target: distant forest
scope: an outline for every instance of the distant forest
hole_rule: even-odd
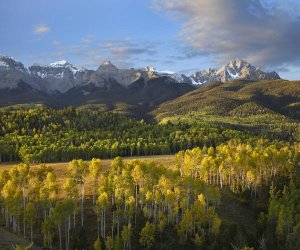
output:
[[[179,123],[175,124],[170,122],[163,124],[151,123],[147,123],[143,120],[137,120],[118,114],[110,112],[100,112],[87,109],[79,110],[73,108],[59,109],[52,109],[44,107],[26,110],[0,111],[0,161],[21,161],[34,163],[68,161],[75,159],[82,159],[86,160],[94,157],[103,158],[112,158],[118,156],[133,156],[173,154],[179,151],[199,146],[214,147],[233,138],[250,141],[256,138],[248,133],[242,132],[222,126],[211,125],[207,123],[196,123],[192,124],[184,123]]]

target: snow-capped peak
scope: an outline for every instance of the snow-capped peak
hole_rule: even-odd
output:
[[[263,72],[259,67],[255,67],[250,64],[244,59],[238,58],[232,60],[227,64],[223,66],[217,70],[202,71],[196,72],[191,76],[192,80],[199,83],[205,81],[209,82],[214,81],[226,82],[237,79],[244,80],[251,80],[274,79],[280,79],[279,75],[276,72],[274,73]]]
[[[67,65],[69,65],[69,63],[65,60],[62,60],[52,63],[49,64],[50,67],[63,67]]]
[[[74,75],[79,71],[78,69],[67,61],[65,60],[62,60],[49,64],[49,67],[54,68],[68,68],[73,74]]]
[[[252,66],[244,59],[237,58],[235,59],[230,61],[227,65],[228,68],[231,68],[237,70],[241,70],[242,68]]]
[[[16,60],[12,57],[1,55],[0,56],[0,67],[5,69],[7,70],[11,69],[23,72],[24,73],[28,72],[27,71],[27,70],[23,64],[19,61]]]
[[[76,75],[79,70],[74,66],[65,60],[61,60],[56,62],[51,63],[48,65],[44,65],[34,64],[30,67],[29,68],[30,73],[32,76],[42,78],[48,80],[46,79],[50,79],[51,83],[58,81],[56,82],[63,80],[68,79],[71,81],[75,80]],[[63,85],[65,84],[61,84],[56,90],[63,92],[65,89]]]
[[[0,55],[0,59],[1,61],[6,59],[16,61],[13,57],[8,56],[4,55]]]
[[[145,69],[147,72],[156,72],[156,69],[152,66],[146,66]]]
[[[170,78],[174,80],[179,83],[187,83],[192,84],[192,80],[185,75],[183,74],[178,73],[168,70],[165,70],[161,71],[155,71],[155,74],[156,72],[158,76],[165,76]]]
[[[111,61],[104,61],[102,65],[112,65]]]
[[[109,61],[105,61],[99,66],[98,70],[111,71],[111,70],[114,71],[119,69],[112,63],[112,62],[108,60]]]

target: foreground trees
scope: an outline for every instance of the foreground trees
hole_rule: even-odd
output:
[[[61,249],[71,249],[71,231],[78,227],[75,222],[77,219],[76,208],[79,204],[81,227],[85,226],[83,222],[86,178],[91,178],[92,190],[97,190],[93,204],[98,226],[98,238],[102,239],[108,249],[112,249],[119,245],[126,249],[130,249],[139,243],[146,248],[154,247],[157,232],[163,233],[167,226],[173,228],[180,238],[184,234],[181,244],[186,244],[189,238],[197,235],[200,229],[203,234],[211,235],[218,232],[219,226],[211,223],[211,215],[218,217],[209,199],[207,204],[201,206],[198,196],[204,202],[206,194],[206,189],[203,184],[193,185],[186,184],[190,181],[176,172],[158,164],[135,161],[125,163],[119,156],[112,163],[109,169],[103,170],[100,159],[93,159],[90,163],[80,160],[74,160],[70,162],[67,173],[68,177],[60,187],[57,182],[56,176],[52,168],[42,165],[37,168],[31,168],[27,165],[21,164],[6,171],[1,171],[1,201],[2,211],[8,228],[12,227],[13,231],[17,233],[24,227],[24,236],[27,237],[26,228],[30,228],[29,238],[33,238],[33,225],[40,225],[43,236],[44,246],[51,247],[56,244]],[[63,190],[66,197],[63,201],[58,198]],[[95,244],[96,249],[103,245],[99,242]],[[133,242],[133,235],[141,239]],[[215,231],[211,230],[213,224]],[[57,237],[57,241],[52,241]]]
[[[144,228],[143,227],[140,233],[140,239],[139,241],[141,245],[147,248],[151,248],[154,245],[155,241],[155,225],[151,224],[148,220]]]
[[[194,179],[198,179],[210,184],[222,187],[227,186],[234,192],[238,192],[250,189],[252,197],[256,195],[257,187],[265,184],[269,184],[273,179],[290,172],[296,162],[294,158],[297,154],[299,150],[299,145],[286,146],[270,144],[266,141],[261,140],[257,142],[257,145],[253,147],[252,145],[233,140],[226,144],[219,145],[215,149],[211,147],[207,149],[195,148],[191,150],[183,151],[179,152],[176,156],[177,167],[182,176],[188,176]]]
[[[176,165],[167,167],[157,163],[134,160],[125,162],[120,156],[114,159],[108,168],[104,168],[99,158],[88,162],[81,160],[73,160],[69,164],[66,176],[57,176],[52,168],[44,165],[32,167],[26,164],[20,164],[7,170],[0,170],[0,209],[4,224],[14,232],[36,241],[39,236],[43,241],[45,247],[58,247],[62,249],[73,249],[74,239],[79,239],[97,249],[147,249],[168,248],[180,245],[188,249],[218,249],[223,239],[226,247],[234,246],[240,249],[247,245],[255,247],[266,246],[276,249],[276,244],[285,247],[282,249],[298,249],[299,227],[300,178],[299,173],[299,145],[268,144],[264,141],[258,141],[256,145],[244,144],[237,141],[232,141],[227,144],[221,144],[215,148],[205,147],[179,152],[176,156]],[[230,190],[235,195],[249,194],[249,199],[259,202],[260,196],[264,198],[262,205],[269,198],[269,204],[259,210],[258,231],[257,241],[239,245],[231,234],[236,235],[241,233],[228,226],[228,222],[221,221],[218,208],[223,190]],[[263,190],[267,190],[271,187],[270,196],[262,196]],[[87,186],[91,193],[90,201],[85,193]],[[85,232],[91,228],[95,230],[89,232],[87,241]],[[89,226],[85,222],[84,218],[89,219]]]

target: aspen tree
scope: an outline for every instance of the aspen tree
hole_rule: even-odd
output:
[[[84,217],[83,214],[84,194],[84,188],[85,178],[88,174],[89,168],[88,163],[82,160],[74,160],[69,163],[68,170],[72,178],[74,178],[74,179],[79,186],[80,187],[81,205],[81,226],[83,227],[84,220],[83,217]]]
[[[29,224],[30,226],[30,238],[32,241],[33,237],[33,226],[35,221],[36,215],[36,210],[34,204],[32,202],[28,202],[25,207],[24,218],[25,216],[25,222]]]
[[[140,233],[140,238],[139,240],[140,244],[148,249],[152,247],[154,245],[155,241],[155,226],[151,223],[148,220],[145,225],[142,229]]]
[[[96,191],[98,190],[98,186],[99,178],[103,170],[103,168],[102,163],[100,159],[93,158],[90,162],[89,165],[89,171],[91,178],[92,176],[93,182],[93,204],[95,204],[95,199]]]

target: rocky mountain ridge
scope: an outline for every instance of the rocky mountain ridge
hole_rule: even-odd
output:
[[[192,80],[193,84],[202,84],[213,81],[217,81],[225,83],[234,80],[251,80],[255,81],[260,80],[269,80],[280,79],[280,76],[274,71],[270,72],[266,72],[262,71],[259,67],[255,67],[253,66],[245,60],[237,58],[237,59],[231,61],[227,64],[218,69],[211,69],[198,71],[191,75],[190,79]]]
[[[20,80],[27,84],[34,89],[49,94],[65,93],[75,87],[82,87],[88,85],[94,85],[95,87],[102,88],[108,85],[112,82],[115,82],[126,88],[135,82],[142,79],[147,82],[152,79],[165,78],[170,82],[181,83],[193,85],[203,84],[214,81],[218,81],[224,83],[235,79],[242,80],[263,80],[280,79],[279,75],[274,71],[269,73],[264,72],[259,68],[253,66],[244,60],[238,59],[233,60],[219,69],[213,69],[203,70],[196,72],[190,76],[182,74],[166,71],[159,71],[150,66],[139,69],[129,68],[131,69],[119,69],[109,61],[102,63],[97,70],[79,69],[70,63],[64,60],[59,61],[46,65],[34,64],[27,69],[22,63],[17,61],[10,57],[4,56],[0,56],[0,89],[12,89],[17,88]]]

